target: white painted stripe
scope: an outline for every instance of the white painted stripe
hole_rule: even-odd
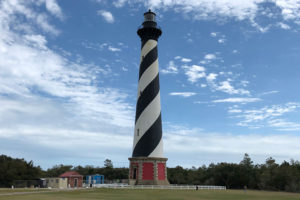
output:
[[[157,41],[155,40],[150,39],[150,41],[149,39],[143,47],[141,51],[140,64],[142,60],[142,57],[147,55],[156,45],[157,47]]]
[[[145,133],[152,125],[156,120],[159,116],[161,111],[160,102],[160,91],[157,95],[151,102],[144,110],[141,114],[135,125],[134,135],[134,139],[133,150],[140,139]],[[139,135],[137,135],[137,131],[139,128]]]
[[[140,94],[151,82],[156,76],[158,73],[158,59],[155,60],[146,70],[142,75],[139,81],[138,86],[138,96],[137,100],[139,98]]]
[[[163,156],[163,139],[161,139],[159,143],[153,151],[148,157],[158,157],[162,158]]]

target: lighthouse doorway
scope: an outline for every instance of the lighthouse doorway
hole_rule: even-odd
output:
[[[133,171],[133,179],[136,179],[137,175],[137,168],[134,168]]]

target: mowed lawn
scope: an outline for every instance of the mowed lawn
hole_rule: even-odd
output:
[[[2,196],[1,194],[8,193],[0,190],[0,199],[1,200],[46,200],[114,200],[118,199],[123,200],[139,200],[143,199],[156,200],[224,200],[300,200],[300,194],[294,193],[277,192],[257,191],[248,191],[245,194],[243,190],[197,190],[199,191],[191,190],[155,190],[147,189],[143,190],[139,189],[138,190],[126,189],[83,189],[81,190],[63,191],[42,193],[34,194],[18,194],[8,195]],[[33,192],[32,190],[27,192]]]

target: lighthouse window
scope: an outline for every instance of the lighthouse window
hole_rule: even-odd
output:
[[[155,21],[155,15],[152,13],[146,13],[144,16],[144,21]]]
[[[137,136],[139,136],[139,129],[137,129]]]

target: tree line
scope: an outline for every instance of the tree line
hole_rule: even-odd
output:
[[[267,158],[264,164],[254,164],[248,154],[245,154],[244,157],[240,163],[226,163],[224,162],[207,166],[203,166],[198,168],[194,167],[189,169],[179,166],[172,168],[168,168],[168,179],[171,184],[207,185],[220,185],[225,186],[229,189],[242,189],[246,187],[249,189],[268,190],[295,192],[300,192],[300,162],[292,160],[289,162],[285,161],[278,165],[273,158]],[[106,180],[124,179],[128,179],[128,168],[114,168],[110,159],[105,159],[103,167],[95,167],[90,165],[84,166],[57,165],[44,171],[40,166],[34,166],[32,161],[27,162],[23,159],[15,159],[4,155],[0,155],[0,187],[11,187],[14,180],[28,180],[37,179],[43,177],[57,177],[61,174],[67,171],[73,170],[83,175],[100,174],[104,175]]]
[[[239,164],[233,163],[225,163],[211,164],[208,166],[203,166],[198,168],[192,167],[192,169],[185,169],[179,166],[172,168],[168,168],[168,178],[170,183],[177,184],[209,185],[220,185],[225,186],[230,189],[242,189],[246,187],[250,189],[282,191],[295,192],[300,192],[300,162],[292,160],[289,162],[285,161],[278,165],[272,157],[268,158],[264,164],[258,164],[254,165],[248,154],[245,154],[243,159]]]

